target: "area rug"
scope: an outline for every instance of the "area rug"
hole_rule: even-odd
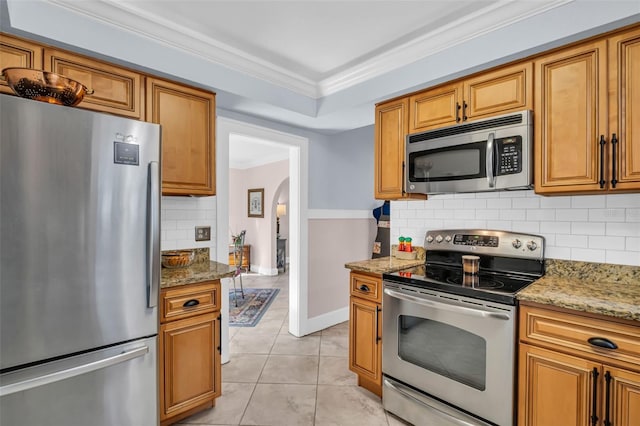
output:
[[[244,290],[244,300],[238,288],[237,295],[238,307],[235,306],[235,301],[234,290],[230,288],[229,295],[229,326],[234,327],[254,327],[260,320],[279,292],[279,288],[248,288]]]

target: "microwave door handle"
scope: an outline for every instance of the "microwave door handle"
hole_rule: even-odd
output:
[[[495,135],[493,132],[488,135],[486,150],[486,171],[487,181],[490,188],[493,188],[495,185],[494,162],[494,141]]]

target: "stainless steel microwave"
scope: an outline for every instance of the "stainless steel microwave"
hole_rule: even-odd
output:
[[[406,139],[406,154],[405,161],[406,191],[410,193],[432,194],[445,193],[478,192],[501,190],[531,189],[533,181],[533,111],[525,110],[520,112],[498,116],[474,122],[408,135]]]

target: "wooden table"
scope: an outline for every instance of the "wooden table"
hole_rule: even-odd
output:
[[[250,245],[246,244],[243,247],[243,256],[242,263],[241,267],[248,272],[250,268]],[[229,247],[229,259],[228,264],[231,266],[235,266],[234,251],[234,246],[232,243]]]

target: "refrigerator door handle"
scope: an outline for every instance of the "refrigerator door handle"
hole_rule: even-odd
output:
[[[160,171],[158,162],[154,161],[149,163],[149,189],[148,200],[149,204],[148,209],[148,246],[147,244],[149,262],[148,281],[147,287],[148,293],[148,307],[152,308],[157,306],[160,277],[160,184]]]
[[[40,376],[9,384],[0,387],[0,397],[42,386],[59,381],[109,367],[148,354],[150,349],[147,345],[142,347],[100,360]]]

